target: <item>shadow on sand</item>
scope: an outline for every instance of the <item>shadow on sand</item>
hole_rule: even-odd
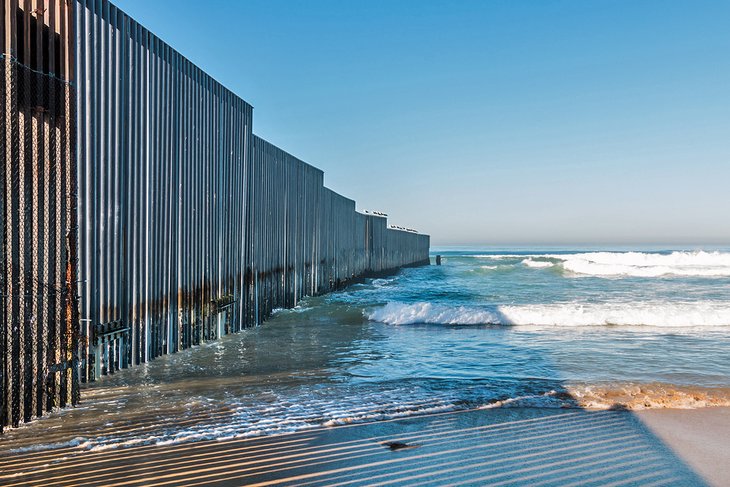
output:
[[[63,449],[12,455],[0,461],[3,485],[108,485],[299,485],[531,485],[583,486],[588,485],[704,485],[703,481],[643,426],[632,414],[622,411],[552,410],[525,408],[454,412],[390,421],[336,427],[256,439],[194,442],[164,446],[154,445],[76,454]]]

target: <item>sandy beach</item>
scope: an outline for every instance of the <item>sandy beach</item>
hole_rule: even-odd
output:
[[[0,463],[0,483],[7,486],[76,485],[138,486],[191,485],[562,485],[727,485],[730,452],[726,447],[730,438],[730,408],[708,408],[695,410],[593,411],[566,409],[502,408],[430,415],[397,420],[314,429],[291,434],[248,439],[235,439],[88,451],[72,447],[4,455]]]
[[[658,437],[711,485],[722,486],[730,485],[730,408],[722,407],[720,408],[706,408],[686,410],[672,409],[659,409],[638,411],[634,414]]]

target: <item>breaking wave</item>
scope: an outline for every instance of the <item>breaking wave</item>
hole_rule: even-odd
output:
[[[539,304],[533,305],[469,306],[453,306],[423,302],[411,304],[392,302],[380,307],[364,311],[369,320],[395,325],[420,324],[469,325],[526,325],[549,326],[595,326],[608,325],[674,327],[715,327],[730,326],[730,302],[650,302],[586,304],[572,303]]]
[[[550,267],[558,263],[565,270],[573,274],[606,277],[622,276],[639,277],[684,276],[713,277],[723,277],[730,276],[730,252],[676,251],[671,253],[617,252],[591,252],[567,254],[501,255],[477,255],[476,258],[497,260],[510,259],[523,259],[522,263],[529,267]]]
[[[532,258],[529,258],[522,260],[522,264],[526,265],[527,267],[540,268],[545,268],[554,266],[555,264],[552,262],[542,260],[542,261],[533,260]]]

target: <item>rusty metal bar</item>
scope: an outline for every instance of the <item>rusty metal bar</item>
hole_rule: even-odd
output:
[[[2,332],[0,336],[0,384],[2,399],[0,403],[0,425],[12,427],[40,416],[56,407],[75,403],[78,399],[78,384],[74,382],[77,318],[76,278],[74,209],[76,204],[75,175],[75,94],[68,73],[60,73],[56,62],[60,45],[70,43],[59,30],[62,15],[74,11],[64,0],[5,0],[2,10],[2,50],[0,62],[2,73],[0,123],[0,186],[2,223],[0,233],[0,307]],[[74,51],[67,49],[64,54],[71,57]]]

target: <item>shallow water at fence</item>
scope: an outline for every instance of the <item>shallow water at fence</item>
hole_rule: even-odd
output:
[[[499,251],[481,249],[444,251],[443,265],[403,270],[393,277],[365,281],[328,296],[306,299],[294,310],[278,311],[265,325],[107,377],[84,391],[81,406],[6,433],[1,448],[17,451],[39,447],[37,438],[43,438],[42,447],[103,449],[142,443],[164,443],[198,439],[250,436],[459,409],[502,407],[586,407],[593,408],[702,407],[730,403],[730,252],[653,252]]]

